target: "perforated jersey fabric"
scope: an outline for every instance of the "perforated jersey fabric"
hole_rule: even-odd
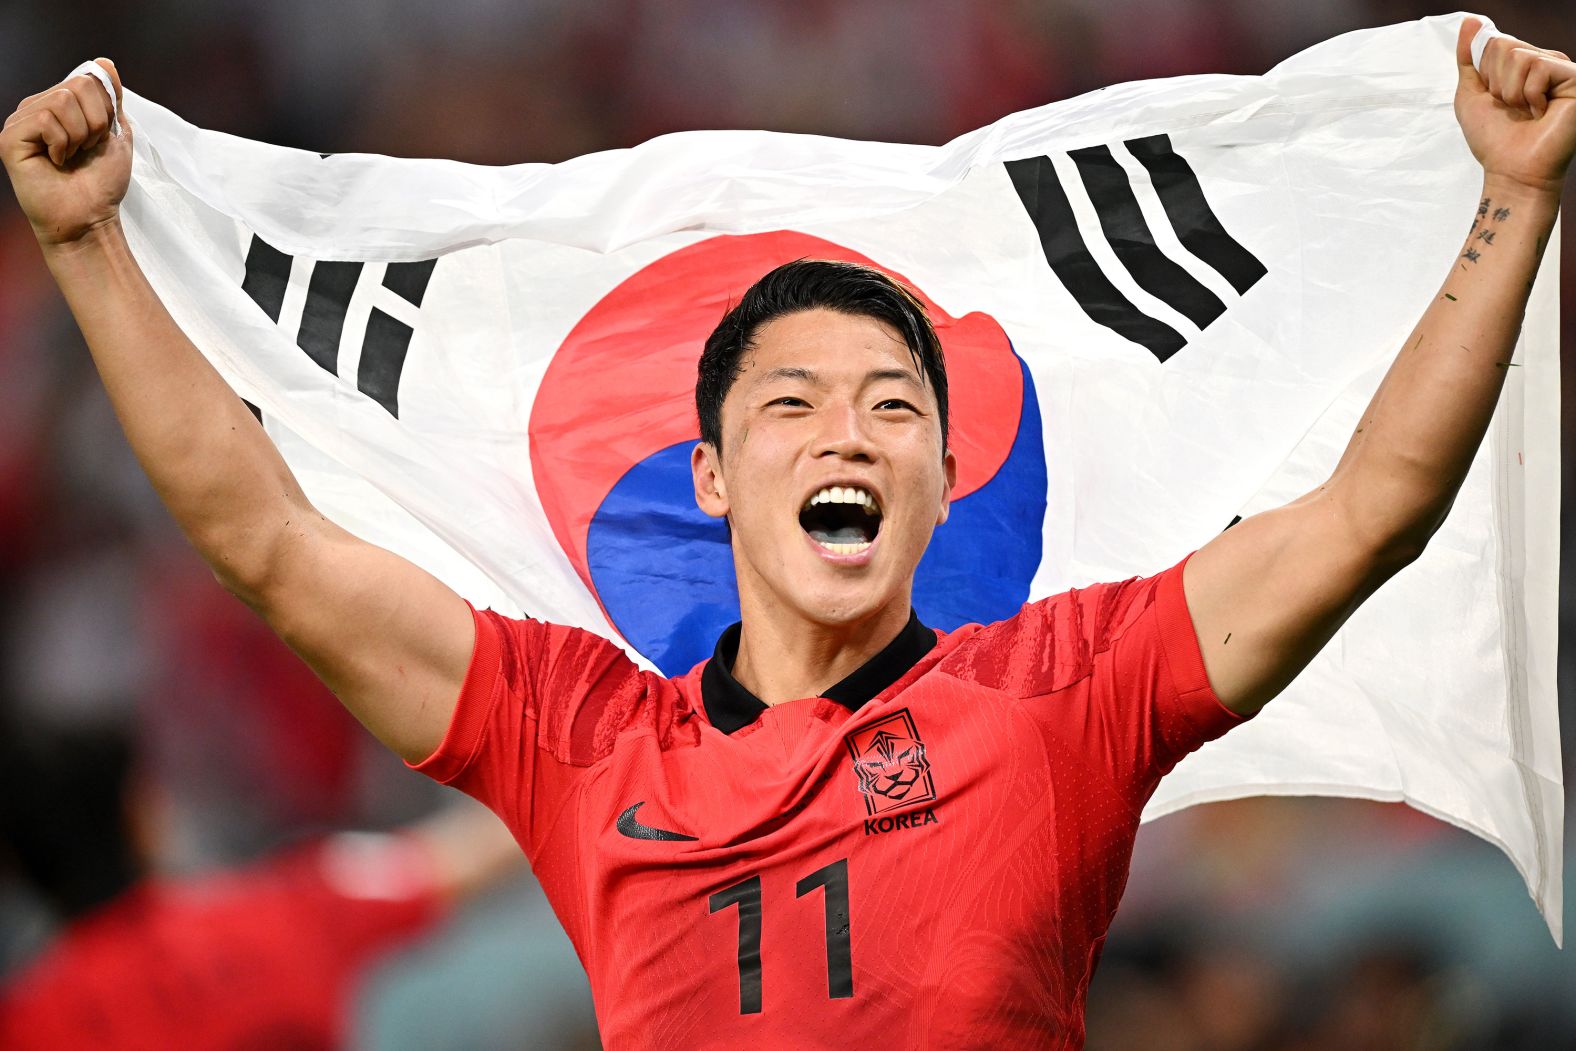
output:
[[[1189,752],[1239,723],[1208,685],[1183,593],[1180,564],[1157,576],[1083,588],[1030,604],[1007,621],[940,634],[915,664],[887,670],[897,677],[870,697],[806,698],[767,707],[729,734],[718,728],[730,699],[704,685],[706,662],[674,680],[637,668],[616,645],[580,630],[478,612],[476,654],[443,744],[416,768],[485,802],[516,832],[589,974],[607,1048],[787,1048],[841,1044],[919,1048],[1080,1048],[1085,992],[1125,882],[1140,810],[1160,778]]]

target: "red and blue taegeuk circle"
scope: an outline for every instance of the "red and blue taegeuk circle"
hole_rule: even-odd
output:
[[[557,541],[620,635],[668,675],[681,674],[711,655],[717,636],[740,615],[729,539],[722,522],[705,516],[694,503],[689,454],[700,433],[693,403],[696,367],[704,341],[727,310],[755,280],[782,263],[807,257],[873,265],[910,285],[928,308],[944,348],[950,395],[950,442],[959,462],[949,522],[938,528],[915,574],[914,605],[924,623],[944,629],[1011,616],[1024,603],[1040,558],[1047,480],[1040,415],[1032,379],[996,319],[978,311],[952,318],[902,275],[844,246],[805,233],[777,232],[712,237],[671,252],[628,277],[593,305],[565,338],[542,379],[529,422],[529,448],[538,494]]]

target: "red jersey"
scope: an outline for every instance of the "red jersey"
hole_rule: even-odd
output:
[[[121,1051],[241,1051],[334,1049],[342,1046],[355,980],[377,956],[429,926],[441,912],[425,851],[401,837],[337,838],[239,870],[183,881],[149,880],[68,926],[40,957],[0,987],[0,1047],[10,1051],[80,1051],[89,1047]]]
[[[444,742],[417,768],[488,803],[516,833],[589,974],[605,1046],[620,1048],[1080,1048],[1085,993],[1126,879],[1141,808],[1162,775],[1186,754],[1240,722],[1212,693],[1183,596],[1181,564],[1155,577],[1087,587],[1030,604],[1006,621],[939,634],[912,619],[893,643],[823,695],[766,707],[730,675],[739,629],[725,632],[713,657],[677,680],[638,669],[616,645],[580,630],[477,612],[474,659]]]

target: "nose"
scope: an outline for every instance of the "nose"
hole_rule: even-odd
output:
[[[872,462],[875,457],[875,450],[857,407],[851,403],[824,409],[819,415],[820,427],[816,435],[812,453],[816,456],[830,456],[860,462]]]

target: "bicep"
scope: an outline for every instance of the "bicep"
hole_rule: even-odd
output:
[[[1183,585],[1209,681],[1223,704],[1240,715],[1252,715],[1290,683],[1333,636],[1354,610],[1400,567],[1385,562],[1375,545],[1365,543],[1337,501],[1322,489],[1287,505],[1244,519],[1200,548],[1185,565]]]
[[[308,664],[358,720],[401,757],[414,763],[434,752],[446,732],[470,662],[474,641],[474,625],[469,605],[449,587],[407,559],[358,538],[318,516],[309,527],[294,533],[276,554],[270,579],[254,603],[276,633]]]

